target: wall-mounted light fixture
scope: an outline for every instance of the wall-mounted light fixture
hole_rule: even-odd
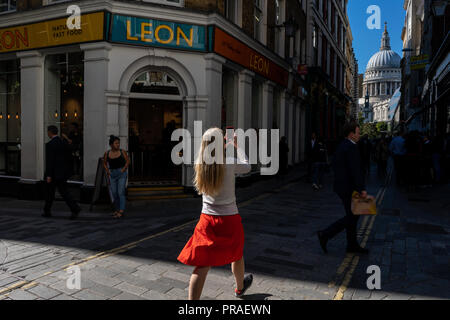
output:
[[[277,28],[285,28],[285,35],[288,37],[294,37],[295,35],[296,29],[297,31],[298,26],[292,16],[290,16],[290,18],[280,25],[275,25],[272,27]]]
[[[1,111],[0,113],[0,120],[4,119],[3,118],[3,115]]]
[[[57,110],[55,110],[54,117],[57,118],[58,118],[59,115]]]
[[[15,116],[16,119],[19,119],[20,117],[18,113],[18,111]]]

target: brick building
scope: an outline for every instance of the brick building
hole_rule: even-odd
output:
[[[347,0],[312,0],[308,2],[307,46],[308,50],[307,57],[310,90],[308,114],[310,118],[310,127],[308,132],[315,132],[321,136],[333,146],[341,134],[342,126],[349,117],[349,108],[353,100],[351,96],[353,84],[352,78],[354,71],[352,71],[353,56],[351,52],[351,32],[347,14]]]

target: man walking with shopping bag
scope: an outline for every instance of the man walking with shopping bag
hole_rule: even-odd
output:
[[[359,216],[352,213],[351,207],[352,195],[354,191],[358,192],[362,198],[366,198],[367,194],[364,182],[364,178],[361,166],[361,158],[357,143],[360,138],[360,130],[359,126],[355,121],[344,125],[344,134],[345,138],[338,147],[334,156],[333,167],[335,176],[334,185],[334,190],[343,202],[346,215],[334,223],[324,230],[318,232],[318,237],[322,248],[325,253],[327,252],[327,242],[332,238],[345,229],[347,234],[347,252],[352,253],[368,253],[367,249],[363,248],[358,244],[356,230]]]

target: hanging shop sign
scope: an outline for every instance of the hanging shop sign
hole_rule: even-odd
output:
[[[152,46],[189,50],[206,51],[206,27],[204,26],[164,21],[152,19],[119,15],[113,15],[110,39],[112,42],[116,42],[139,45]]]
[[[417,70],[425,68],[426,66],[429,62],[429,56],[426,54],[421,54],[423,55],[413,56],[410,58],[410,62],[411,70]]]
[[[246,68],[265,77],[266,78],[286,87],[288,86],[288,79],[289,75],[288,71],[248,46],[241,41],[235,38],[224,31],[217,27],[214,27],[213,37],[214,41],[213,47],[213,51],[230,60],[241,65]]]
[[[297,71],[299,75],[307,75],[308,73],[308,68],[306,64],[299,64],[297,68]]]
[[[70,44],[86,42],[104,40],[104,34],[103,30],[104,22],[104,12],[101,12],[87,14],[81,15],[81,29],[71,29],[67,28],[67,17],[59,19],[50,20],[42,22],[5,28],[0,29],[0,53],[25,50],[56,46]]]

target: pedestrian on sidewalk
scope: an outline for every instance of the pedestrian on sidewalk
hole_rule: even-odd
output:
[[[371,155],[371,143],[367,134],[365,134],[358,143],[358,147],[360,152],[361,160],[361,165],[364,177],[365,178],[370,176],[370,171],[371,161],[370,163]]]
[[[315,131],[314,133],[313,131],[311,135],[311,140],[306,143],[306,148],[307,168],[307,182],[311,184],[312,179],[313,169],[313,150],[315,146],[317,140]]]
[[[196,300],[200,298],[207,275],[211,267],[227,265],[231,263],[231,269],[234,275],[236,284],[235,297],[242,297],[252,283],[253,275],[244,276],[245,267],[243,254],[244,242],[244,232],[240,214],[236,205],[235,186],[235,175],[250,172],[251,168],[244,151],[237,147],[236,137],[225,137],[225,155],[227,148],[235,148],[238,158],[230,157],[224,158],[223,164],[209,161],[208,146],[215,141],[214,138],[223,137],[222,131],[218,128],[211,128],[204,133],[200,149],[195,164],[194,186],[203,199],[203,206],[199,221],[195,228],[194,233],[178,256],[178,260],[186,265],[195,266],[189,283],[189,300]]]
[[[69,207],[72,213],[70,217],[72,219],[76,219],[81,209],[78,204],[74,201],[69,192],[67,182],[68,178],[72,175],[72,166],[71,149],[67,142],[58,135],[58,128],[52,125],[47,128],[47,133],[50,141],[46,143],[45,154],[46,152],[46,162],[44,180],[46,188],[46,197],[43,217],[52,217],[51,208],[55,198],[56,187],[66,203]]]
[[[337,221],[324,230],[317,232],[320,244],[324,252],[327,253],[327,242],[339,233],[345,229],[347,234],[347,252],[356,253],[368,253],[367,249],[361,247],[357,242],[357,238],[356,229],[359,216],[352,213],[351,208],[352,195],[354,191],[358,192],[363,199],[367,197],[361,165],[361,157],[357,146],[360,136],[360,130],[359,126],[356,122],[352,122],[345,125],[343,129],[346,139],[340,143],[337,149],[333,160],[333,164],[335,176],[334,185],[334,190],[341,199],[345,210],[346,216]]]
[[[279,150],[281,151],[279,152],[280,158],[280,174],[287,174],[288,170],[288,163],[289,147],[287,141],[287,139],[284,135],[280,140]]]
[[[389,151],[388,144],[386,138],[382,137],[379,141],[376,146],[375,157],[377,164],[378,173],[379,177],[383,178],[386,176],[387,170],[387,163],[389,156]]]
[[[323,188],[323,177],[327,164],[327,149],[323,141],[322,137],[319,137],[313,148],[311,152],[312,163],[313,173],[313,182],[312,186],[314,190],[318,190]]]
[[[389,146],[389,149],[392,155],[394,162],[394,166],[396,177],[396,183],[399,185],[403,184],[405,179],[403,166],[404,166],[406,150],[405,143],[404,133],[396,133],[396,136],[392,140]]]
[[[129,158],[126,151],[120,149],[120,139],[111,134],[109,142],[111,149],[104,154],[103,163],[105,170],[110,181],[109,186],[116,210],[113,214],[113,218],[123,218],[126,205],[126,196],[127,170],[130,163]]]

